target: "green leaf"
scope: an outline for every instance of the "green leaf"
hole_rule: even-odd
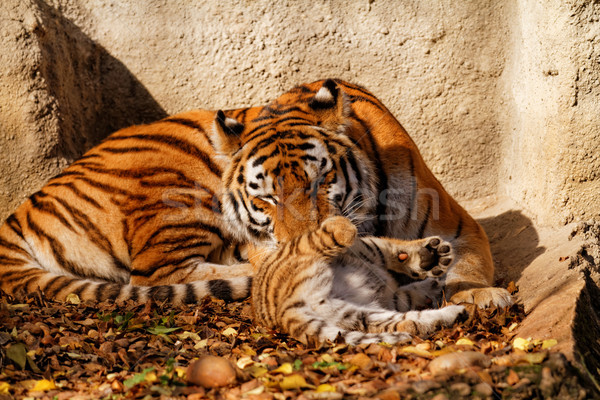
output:
[[[22,343],[12,344],[6,351],[6,354],[8,358],[17,364],[23,370],[25,367],[27,360],[27,350],[26,346]]]
[[[181,329],[180,327],[167,328],[167,327],[160,325],[157,326],[152,328],[148,328],[148,332],[149,332],[156,335],[167,334],[175,331]]]
[[[312,368],[317,369],[322,369],[330,367],[334,367],[341,371],[341,370],[345,370],[348,369],[348,365],[347,365],[343,363],[336,362],[332,362],[318,361],[319,362],[315,362],[312,364]]]
[[[301,360],[297,359],[298,360],[295,360],[293,365],[295,370],[300,370],[302,366],[302,364],[303,364]]]
[[[123,382],[125,387],[129,389],[136,385],[140,383],[145,382],[146,376],[148,373],[154,371],[154,367],[150,367],[150,368],[145,369],[141,372],[128,379]]]

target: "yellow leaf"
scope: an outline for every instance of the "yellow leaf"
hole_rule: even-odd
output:
[[[512,332],[513,330],[517,328],[518,324],[515,322],[513,323],[512,323],[508,329],[508,332]]]
[[[66,296],[66,301],[70,303],[76,305],[78,305],[82,302],[81,301],[78,295],[74,293],[71,293]]]
[[[316,392],[320,393],[323,392],[336,392],[336,388],[332,385],[328,384],[321,384],[316,388]]]
[[[461,338],[456,341],[456,345],[461,345],[474,346],[475,343],[469,339],[467,338]]]
[[[335,362],[334,358],[330,355],[326,353],[321,356],[322,361],[327,363],[331,363]]]
[[[526,354],[523,358],[532,364],[539,364],[543,362],[546,357],[547,353],[545,352],[539,352],[535,353],[530,353]]]
[[[237,335],[237,330],[231,327],[230,327],[226,329],[222,332],[223,335],[228,336]]]
[[[194,345],[194,349],[201,349],[207,347],[208,339],[204,339],[202,340],[201,340]]]
[[[526,339],[517,337],[513,341],[513,348],[518,349],[523,351],[527,351],[529,347],[530,343],[530,339]]]
[[[185,331],[182,333],[177,335],[178,339],[180,340],[184,340],[190,338],[196,342],[202,341],[201,340],[200,336],[196,333],[187,331]]]
[[[275,373],[290,374],[293,372],[293,365],[290,363],[284,363],[276,369],[272,371],[271,372],[271,373]]]
[[[439,350],[437,350],[430,352],[431,356],[436,357],[438,357],[445,354],[452,353],[457,351],[457,349],[453,347],[444,347]]]
[[[185,376],[187,369],[183,367],[175,367],[175,371],[177,375],[178,378],[183,378]]]
[[[542,344],[542,348],[543,350],[552,348],[553,347],[558,343],[556,339],[546,339],[548,340],[543,340]]]
[[[405,353],[407,353],[414,354],[422,357],[429,358],[432,356],[430,352],[426,351],[427,350],[420,349],[414,346],[406,346],[399,350]]]
[[[41,380],[37,381],[36,380],[35,384],[31,390],[32,391],[46,391],[50,390],[57,389],[57,388],[54,382],[44,379]]]
[[[148,372],[145,376],[145,378],[144,378],[146,382],[151,383],[155,382],[158,379],[156,374],[153,372]]]
[[[257,378],[258,378],[264,375],[268,372],[268,369],[257,365],[255,364],[256,365],[251,365],[251,366],[244,369],[244,371],[248,372],[252,377]]]
[[[298,374],[292,374],[294,375],[285,376],[279,384],[281,389],[283,390],[298,389],[306,387],[309,388],[314,388],[314,386],[310,385],[306,382],[304,377]]]
[[[10,384],[6,382],[0,382],[0,394],[9,394]]]

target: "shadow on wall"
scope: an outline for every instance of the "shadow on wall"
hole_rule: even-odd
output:
[[[59,119],[58,138],[54,152],[56,156],[74,160],[109,134],[121,128],[132,125],[150,122],[165,117],[166,113],[148,91],[126,66],[83,33],[79,27],[65,17],[57,10],[43,1],[37,0],[36,4],[39,8],[42,20],[40,26],[34,31],[39,41],[42,53],[39,71],[45,79],[50,97],[54,98],[57,104]]]
[[[477,220],[486,232],[489,238],[496,271],[495,275],[496,285],[505,287],[511,281],[517,282],[523,270],[539,256],[545,252],[546,248],[539,245],[539,236],[531,220],[519,211],[515,210],[510,210],[496,216]]]

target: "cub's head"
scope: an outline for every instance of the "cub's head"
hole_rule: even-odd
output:
[[[301,86],[285,94],[261,111],[260,115],[243,126],[234,119],[226,118],[223,112],[218,111],[211,139],[218,153],[231,159],[223,176],[225,191],[222,197],[222,208],[226,221],[237,233],[240,239],[256,243],[268,241],[286,241],[295,236],[317,228],[323,220],[332,215],[343,215],[349,218],[364,232],[372,231],[376,201],[376,180],[371,162],[363,151],[348,135],[352,125],[350,117],[351,109],[347,99],[335,81],[327,80],[316,90]]]

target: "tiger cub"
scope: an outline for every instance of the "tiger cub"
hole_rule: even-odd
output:
[[[257,271],[252,286],[252,304],[255,321],[266,326],[274,327],[305,343],[315,337],[318,341],[333,340],[340,334],[347,344],[375,343],[380,342],[395,343],[406,342],[414,335],[426,335],[441,326],[448,326],[466,315],[465,307],[457,305],[420,311],[410,311],[428,306],[441,299],[441,286],[436,278],[431,278],[398,288],[387,269],[422,279],[430,275],[441,275],[451,263],[453,255],[451,245],[436,237],[432,237],[413,241],[373,237],[357,238],[357,229],[348,219],[336,215],[325,220],[317,230],[301,235],[283,244],[275,250],[264,248],[252,249],[250,258]]]

